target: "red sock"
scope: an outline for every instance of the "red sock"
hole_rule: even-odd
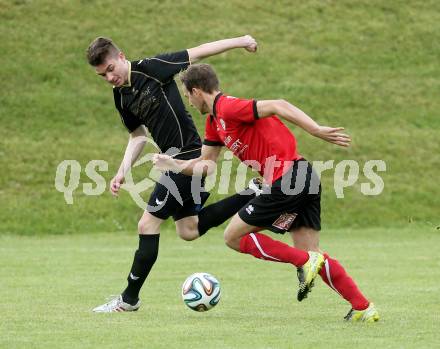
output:
[[[331,258],[327,253],[324,253],[325,261],[325,266],[320,270],[320,275],[325,283],[351,304],[353,309],[358,310],[365,310],[369,305],[369,301],[365,298],[351,277],[347,273],[340,263],[335,259]]]
[[[278,262],[286,263],[290,263],[298,267],[304,265],[309,258],[308,253],[302,250],[290,246],[282,242],[273,239],[268,236],[258,233],[251,233],[242,237],[240,241],[240,251],[243,253],[250,254],[257,258]]]

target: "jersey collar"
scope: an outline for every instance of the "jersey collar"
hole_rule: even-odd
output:
[[[213,103],[213,116],[214,118],[217,117],[216,112],[216,105],[220,97],[223,95],[222,92],[219,92],[216,96]]]
[[[130,87],[131,85],[131,62],[127,60],[129,69],[128,70],[128,80],[127,84],[122,85],[122,87]]]

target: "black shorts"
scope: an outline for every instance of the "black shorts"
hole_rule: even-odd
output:
[[[282,177],[277,180],[260,195],[254,198],[238,212],[241,219],[246,223],[250,225],[267,229],[277,233],[284,233],[289,230],[301,227],[308,227],[319,231],[321,228],[320,211],[321,187],[319,178],[313,170],[311,164],[304,159],[293,162],[293,166]]]
[[[148,202],[147,211],[154,216],[164,220],[172,216],[175,221],[179,220],[186,217],[197,215],[210,195],[204,191],[204,178],[193,176],[187,176],[180,173],[168,172],[162,175],[156,184]]]

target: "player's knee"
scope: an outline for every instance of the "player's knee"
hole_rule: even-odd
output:
[[[234,249],[233,245],[234,247],[234,245],[232,240],[228,239],[225,238],[225,245],[229,247],[230,248]]]
[[[224,234],[224,241],[226,245],[227,246],[231,248],[236,249],[237,242],[235,237],[234,236],[231,231],[226,230]]]
[[[160,224],[157,224],[154,219],[150,219],[152,218],[148,216],[144,216],[139,220],[138,225],[138,230],[139,234],[154,234],[158,231]]]
[[[147,220],[143,219],[140,219],[138,223],[138,230],[139,234],[145,234],[147,230],[149,225]]]
[[[141,218],[141,219],[138,224],[138,230],[139,234],[151,234],[153,229],[153,225],[151,221],[147,219]]]
[[[181,229],[177,231],[180,238],[186,241],[191,241],[197,239],[199,236],[198,231],[189,229]]]
[[[197,221],[189,219],[185,219],[187,220],[183,220],[176,222],[176,231],[180,238],[186,241],[191,241],[197,239],[200,235],[199,236]]]

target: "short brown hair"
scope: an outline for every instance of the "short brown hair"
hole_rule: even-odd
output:
[[[101,37],[97,37],[89,46],[87,50],[87,59],[89,64],[93,66],[97,66],[105,62],[105,61],[109,55],[115,55],[119,54],[120,50],[114,43],[110,38]]]
[[[213,68],[208,64],[196,64],[190,66],[187,70],[181,73],[180,78],[186,89],[191,93],[193,88],[198,88],[205,92],[210,93],[219,89],[219,81],[217,76]]]

